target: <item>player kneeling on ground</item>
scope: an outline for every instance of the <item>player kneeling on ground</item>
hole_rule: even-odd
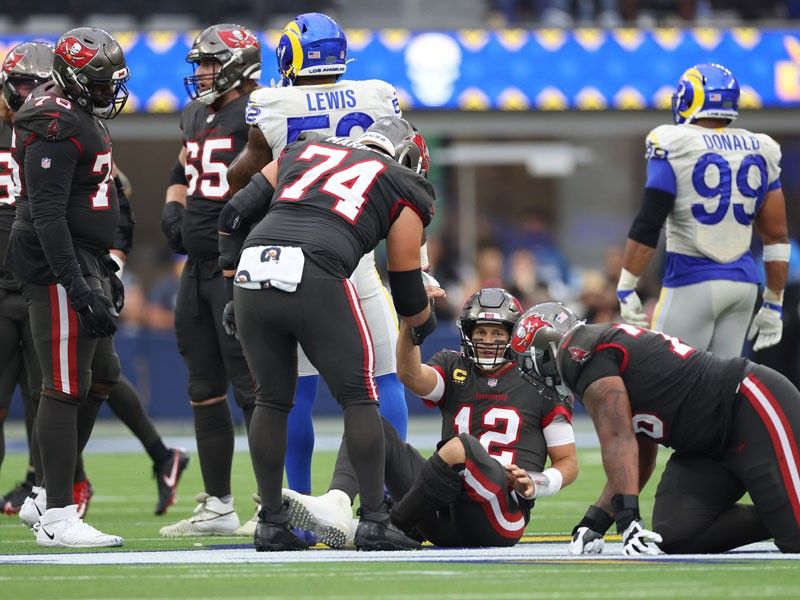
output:
[[[574,529],[570,551],[574,554],[601,553],[604,533],[615,520],[625,555],[669,553],[717,553],[773,537],[781,552],[800,552],[800,485],[796,477],[800,456],[796,441],[800,433],[800,393],[783,375],[741,357],[727,358],[693,348],[665,334],[625,324],[586,325],[561,303],[549,302],[532,307],[521,318],[511,343],[523,372],[553,389],[571,390],[581,399],[597,429],[607,481],[601,496]],[[674,449],[656,490],[652,532],[645,528],[639,512],[638,495],[654,470],[658,443]],[[748,492],[753,504],[737,503]]]
[[[402,324],[397,346],[398,374],[405,385],[421,397],[427,406],[439,408],[442,414],[442,440],[433,456],[426,461],[414,447],[404,442],[386,420],[382,421],[386,452],[386,485],[395,503],[390,513],[393,524],[417,540],[426,539],[439,546],[513,546],[522,537],[536,499],[554,494],[577,478],[577,460],[569,404],[553,390],[525,379],[513,361],[509,341],[522,308],[516,298],[501,288],[486,288],[474,294],[465,305],[459,317],[462,351],[440,351],[426,363],[421,362],[419,344],[410,327]],[[284,489],[292,526],[314,531],[321,542],[338,549],[352,540],[351,503],[359,491],[345,449],[342,444],[329,492],[320,497],[305,496]],[[443,293],[436,287],[428,286],[428,294]],[[548,457],[552,466],[543,469]]]

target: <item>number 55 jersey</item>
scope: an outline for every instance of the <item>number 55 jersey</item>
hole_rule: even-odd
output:
[[[647,188],[657,189],[675,196],[674,206],[667,219],[666,241],[667,263],[663,284],[667,287],[685,286],[711,279],[758,283],[759,274],[749,249],[752,236],[752,223],[761,207],[768,191],[780,188],[780,147],[771,137],[736,128],[711,129],[691,124],[660,126],[651,131],[646,140],[648,165]]]

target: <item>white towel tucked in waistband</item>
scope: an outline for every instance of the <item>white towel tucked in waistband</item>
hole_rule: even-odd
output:
[[[234,280],[234,284],[240,287],[250,289],[262,289],[272,287],[288,292],[294,292],[301,280],[304,266],[304,255],[301,248],[277,246],[255,246],[245,249],[242,253]]]

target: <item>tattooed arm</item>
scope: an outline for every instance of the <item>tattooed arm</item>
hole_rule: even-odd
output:
[[[582,397],[583,403],[592,419],[600,442],[603,463],[607,478],[607,484],[598,505],[610,512],[610,498],[616,494],[631,495],[638,495],[640,488],[639,446],[632,428],[630,402],[623,380],[618,376],[609,376],[597,380],[588,386]]]

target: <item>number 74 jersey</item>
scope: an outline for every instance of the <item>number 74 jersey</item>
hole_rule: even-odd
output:
[[[648,186],[674,194],[675,204],[667,220],[667,252],[692,257],[705,257],[717,263],[733,263],[747,254],[746,260],[750,263],[749,250],[752,234],[752,223],[762,205],[767,192],[780,187],[780,147],[771,137],[736,128],[710,129],[690,124],[658,126],[647,135]]]

